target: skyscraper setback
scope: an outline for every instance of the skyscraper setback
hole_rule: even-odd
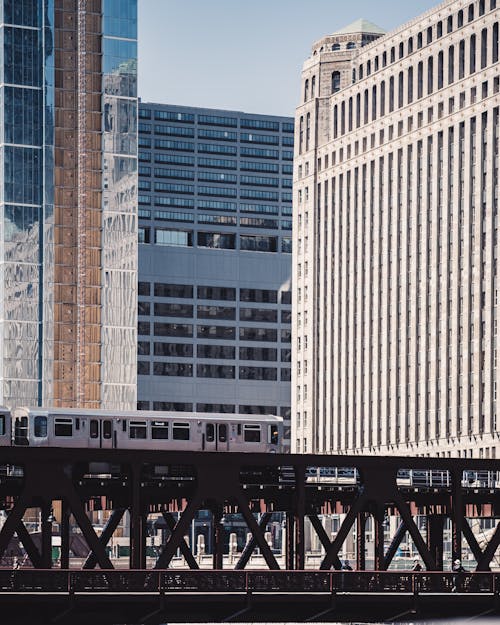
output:
[[[3,56],[1,96],[2,121],[0,139],[2,174],[3,243],[0,259],[0,402],[10,405],[43,403],[56,406],[133,407],[136,401],[137,163],[137,0],[57,0],[48,3],[41,0],[1,0],[0,33]]]

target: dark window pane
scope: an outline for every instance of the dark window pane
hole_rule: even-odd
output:
[[[152,421],[151,431],[152,439],[157,440],[163,440],[168,439],[168,426],[169,426],[168,422],[158,421]]]
[[[277,303],[277,291],[272,290],[250,289],[246,289],[242,288],[240,291],[240,301],[250,302],[265,303]]]
[[[236,315],[235,307],[211,306],[197,305],[197,318],[209,319],[211,318],[215,319],[234,320]]]
[[[213,365],[197,364],[197,377],[204,378],[235,379],[235,367],[228,365]]]
[[[193,373],[192,364],[177,363],[159,362],[155,362],[153,365],[153,375],[167,376],[192,377]]]
[[[193,337],[193,326],[188,324],[162,323],[154,323],[154,336],[165,336],[188,337]]]
[[[36,416],[34,420],[34,436],[38,438],[39,437],[47,437],[47,416]],[[2,432],[4,432],[5,426],[3,426]],[[1,419],[4,419],[3,415]]]
[[[188,423],[183,423],[173,422],[173,440],[189,440],[190,436],[190,431],[189,427],[190,427]]]
[[[197,325],[197,334],[198,338],[215,339],[234,340],[236,335],[234,327],[224,326],[213,326]]]
[[[146,422],[137,422],[131,421],[129,428],[129,439],[147,439],[147,427]]]
[[[258,328],[240,327],[239,330],[239,336],[240,340],[251,341],[258,341],[277,342],[277,329]]]
[[[71,437],[73,432],[73,424],[71,419],[55,419],[54,426],[54,432],[55,436],[60,437]]]
[[[236,289],[234,288],[219,287],[203,286],[197,286],[197,294],[199,299],[218,300],[234,301],[236,298]]]
[[[184,343],[168,343],[154,342],[154,356],[171,356],[184,357],[188,358],[193,356],[193,345]]]
[[[157,297],[186,298],[193,298],[193,287],[190,285],[183,285],[160,283],[154,283],[154,295]]]

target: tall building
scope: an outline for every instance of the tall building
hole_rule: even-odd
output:
[[[229,111],[145,103],[139,104],[139,202],[138,405],[140,409],[282,414],[289,426],[290,411],[291,245],[293,119]]]
[[[0,43],[2,51],[0,101],[1,210],[3,214],[0,255],[0,402],[11,406],[44,404],[53,406],[132,407],[136,401],[137,166],[137,0],[0,0]]]
[[[496,457],[500,446],[497,417],[499,370],[497,364],[498,270],[499,57],[497,0],[450,0],[386,35],[361,22],[342,32],[317,42],[304,66],[301,103],[297,110],[294,183],[294,292],[292,400],[293,420],[292,449],[302,452],[407,454]],[[360,47],[355,41],[365,34],[375,40]]]

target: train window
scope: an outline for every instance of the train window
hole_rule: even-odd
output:
[[[73,434],[73,424],[72,419],[68,418],[56,418],[54,422],[54,435],[58,437],[71,437]]]
[[[210,423],[206,424],[206,441],[209,442],[213,442],[214,440],[214,430],[215,432],[214,424]]]
[[[189,427],[190,429],[189,423],[173,422],[173,440],[189,440],[190,436]]]
[[[272,444],[278,444],[279,435],[278,434],[278,427],[275,425],[270,425],[269,428],[269,442]]]
[[[227,425],[225,424],[219,424],[218,429],[218,438],[219,442],[223,443],[227,442]]]
[[[260,433],[260,425],[244,425],[244,442],[260,442],[261,438]]]
[[[106,420],[102,421],[102,434],[104,439],[111,439],[112,435],[112,424],[111,420]]]
[[[129,429],[129,439],[146,439],[147,435],[147,427],[146,422],[139,422],[131,421]]]
[[[126,419],[123,419],[122,422],[122,431],[125,432],[126,432],[127,427],[127,423]]]
[[[237,432],[238,436],[241,436],[242,432],[242,428],[241,424],[238,424],[237,427]]]
[[[5,415],[0,415],[0,436],[4,436],[5,434]]]
[[[90,419],[90,438],[94,438],[92,439],[98,438],[99,434],[99,425],[98,420],[94,419]]]
[[[160,421],[153,421],[151,431],[152,435],[152,439],[158,440],[161,439],[168,439],[168,429],[169,425],[168,422]]]
[[[38,438],[39,437],[47,437],[47,416],[35,416],[34,421],[34,436]]]

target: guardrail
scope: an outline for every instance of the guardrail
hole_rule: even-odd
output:
[[[0,594],[10,593],[85,594],[118,593],[147,594],[184,593],[208,594],[213,593],[295,593],[299,594],[316,593],[358,593],[363,594],[380,593],[425,594],[429,593],[444,594],[498,594],[500,590],[500,573],[483,572],[465,573],[442,572],[310,571],[234,571],[110,570],[91,571],[81,570],[38,570],[34,569],[8,570],[0,570]]]

